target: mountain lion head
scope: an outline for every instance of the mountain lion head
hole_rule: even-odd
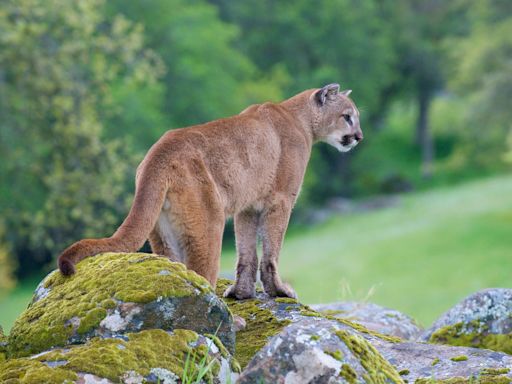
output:
[[[320,89],[312,94],[316,117],[313,131],[316,140],[325,142],[333,146],[341,152],[347,152],[356,146],[363,138],[363,134],[360,127],[359,116],[359,112],[355,105],[349,98],[351,90],[340,91],[340,84],[329,84]]]

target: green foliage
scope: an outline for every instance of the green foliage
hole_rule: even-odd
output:
[[[288,81],[287,75],[278,69],[262,76],[250,60],[241,52],[235,48],[234,43],[240,35],[239,29],[234,25],[220,20],[216,7],[205,1],[165,0],[153,0],[150,6],[143,2],[128,2],[120,0],[109,1],[110,14],[122,13],[132,20],[144,24],[149,47],[158,52],[167,67],[167,71],[163,79],[165,90],[163,97],[163,105],[168,119],[174,127],[195,124],[238,113],[249,104],[269,99],[278,100],[282,97],[281,86]],[[163,131],[156,131],[151,127],[150,144],[160,136]]]
[[[505,152],[510,153],[512,146],[505,138],[512,133],[512,112],[509,101],[512,96],[512,19],[509,3],[495,0],[484,0],[473,8],[470,14],[473,22],[472,27],[467,35],[450,41],[452,49],[451,58],[454,64],[453,76],[450,85],[467,104],[462,119],[460,136],[463,144],[462,154],[469,165],[487,169],[496,169],[504,166],[503,161],[508,155],[503,156]]]
[[[122,139],[106,142],[101,139],[107,107],[116,107],[110,91],[120,83],[140,87],[154,83],[162,68],[160,62],[153,52],[143,48],[142,28],[119,15],[108,21],[102,13],[103,1],[22,0],[3,2],[0,11],[0,112],[3,118],[0,124],[0,148],[5,162],[0,171],[2,179],[10,180],[9,187],[2,190],[1,205],[8,207],[6,214],[10,238],[15,248],[27,248],[35,254],[57,253],[70,243],[84,237],[109,234],[127,211],[128,188],[126,180],[132,179],[135,166],[134,155],[127,151]]]
[[[4,235],[4,227],[1,221],[0,224],[0,298],[7,292],[11,290],[15,284],[14,275],[13,277],[14,267],[14,263],[10,250],[8,246],[5,242]],[[0,328],[1,331],[1,325]]]

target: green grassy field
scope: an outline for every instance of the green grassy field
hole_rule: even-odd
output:
[[[280,267],[283,277],[295,287],[302,302],[315,303],[343,300],[367,300],[399,310],[411,315],[427,326],[438,316],[466,295],[485,287],[512,287],[512,176],[503,176],[404,196],[399,205],[382,210],[336,217],[321,225],[291,233],[287,236],[281,256]],[[0,300],[0,323],[8,330],[16,317],[27,304],[39,280],[35,278],[23,282],[8,296]],[[222,271],[233,274],[235,261],[234,252],[228,250],[222,255]]]

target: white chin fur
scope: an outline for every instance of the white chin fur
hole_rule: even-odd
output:
[[[337,149],[340,152],[348,152],[358,144],[358,142],[354,140],[352,143],[346,146],[342,145],[339,141],[335,140],[331,140],[327,139],[326,142]]]

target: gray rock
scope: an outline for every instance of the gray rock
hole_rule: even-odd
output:
[[[234,333],[232,316],[223,301],[217,297],[206,280],[186,268],[183,264],[171,262],[166,258],[155,255],[138,253],[129,254],[107,253],[86,259],[77,265],[77,273],[70,277],[65,277],[58,271],[51,272],[37,288],[32,302],[16,321],[9,336],[9,354],[15,357],[26,356],[56,347],[84,343],[92,337],[121,337],[126,333],[152,329],[189,329],[201,334],[216,334],[230,351],[234,351]]]
[[[311,308],[319,312],[331,315],[337,318],[343,318],[360,324],[371,330],[387,335],[394,336],[407,340],[415,340],[424,330],[412,318],[398,311],[390,309],[371,303],[345,302],[340,302],[336,303],[311,305]]]
[[[366,383],[400,383],[406,382],[430,383],[432,379],[439,380],[456,379],[460,383],[478,378],[490,380],[480,382],[507,382],[511,377],[512,357],[507,354],[471,348],[444,346],[413,342],[394,342],[372,334],[360,332],[346,323],[341,323],[335,320],[310,318],[289,325],[268,342],[266,346],[257,353],[240,376],[238,383],[245,384],[262,382],[279,384]]]
[[[467,297],[440,317],[420,338],[420,340],[443,344],[487,348],[512,354],[512,289],[494,288],[480,291]]]
[[[277,335],[272,338],[265,347],[258,352],[242,373],[238,384],[256,383],[260,380],[265,383],[287,384],[302,383],[321,384],[325,383],[368,382],[380,382],[384,377],[390,382],[400,383],[401,379],[398,373],[372,346],[363,335],[347,325],[337,321],[318,318],[311,318],[299,321],[286,327]]]
[[[210,384],[234,383],[238,377],[240,368],[217,338],[203,336],[189,330],[176,330],[172,332],[165,332],[161,330],[150,330],[124,335],[124,339],[102,338],[94,338],[84,344],[50,350],[28,357],[12,359],[0,364],[0,382],[7,382],[14,378],[31,378],[26,382],[41,383],[116,383],[135,384],[144,383],[179,384],[186,376],[195,383]],[[198,369],[208,365],[212,367],[201,380],[197,376]]]

